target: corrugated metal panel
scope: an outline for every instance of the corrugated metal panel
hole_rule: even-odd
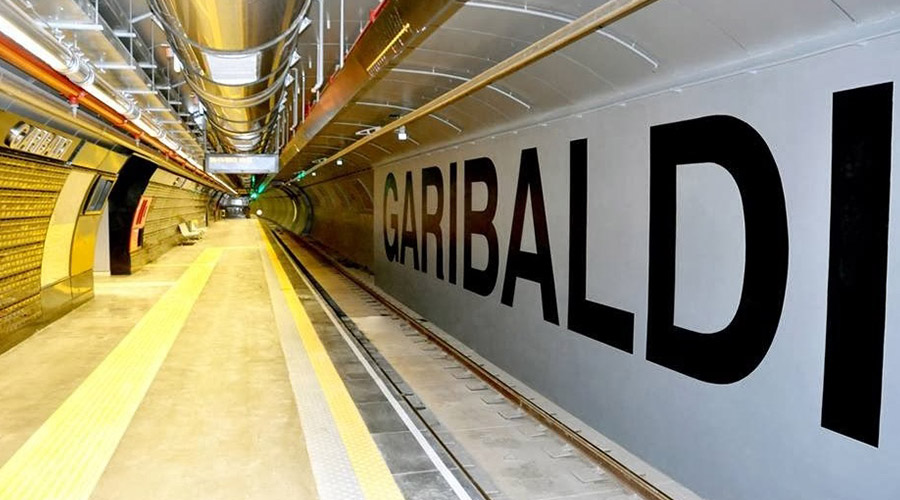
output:
[[[41,308],[41,300],[40,295],[33,295],[17,303],[0,311],[0,332],[8,332],[13,331],[29,322],[40,314]]]
[[[43,241],[49,221],[49,217],[44,218],[39,218],[0,220],[0,251],[4,252],[9,249]]]
[[[150,262],[181,242],[181,237],[177,227],[179,223],[196,219],[200,225],[206,225],[207,204],[209,196],[199,192],[168,185],[151,182],[143,195],[152,198],[144,229],[143,246],[139,251],[132,254],[132,262]]]
[[[205,224],[206,204],[207,196],[199,193],[168,186],[163,186],[151,183],[144,195],[153,198],[145,227],[144,239],[145,243],[153,237],[153,233],[168,230],[173,235],[177,233],[177,223],[194,219],[198,220],[201,224]]]
[[[40,288],[40,273],[44,241],[57,196],[69,172],[67,167],[0,153],[0,251],[0,333],[12,331],[41,315]]]

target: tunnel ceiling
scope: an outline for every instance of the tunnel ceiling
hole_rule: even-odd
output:
[[[56,24],[64,42],[76,45],[104,79],[121,91],[182,149],[200,161],[205,151],[282,153],[282,169],[277,179],[288,181],[357,140],[459,86],[602,4],[588,1],[407,0],[99,0],[99,16],[93,20],[92,3],[64,0],[25,3],[20,0],[1,0],[28,14],[38,25]],[[862,28],[897,15],[897,0],[814,0],[730,2],[715,0],[658,0],[559,51],[407,126],[409,140],[400,141],[394,133],[377,139],[344,156],[342,167],[332,163],[301,183],[316,182],[429,149],[548,120],[586,107],[622,103],[642,94],[678,90],[678,85],[703,78],[704,72],[726,74],[729,66],[853,27]],[[305,106],[319,121],[313,126],[295,118]],[[363,70],[350,71],[353,58],[374,60]],[[231,182],[247,187],[247,178],[233,177]],[[103,26],[96,30],[70,25]],[[344,53],[349,65],[340,66]]]
[[[533,123],[589,105],[615,103],[671,83],[675,92],[679,80],[730,64],[824,36],[847,27],[860,27],[898,14],[898,3],[893,0],[762,0],[751,2],[723,2],[716,0],[658,0],[647,7],[474,94],[408,126],[409,140],[401,141],[393,134],[378,139],[343,157],[343,166],[332,164],[317,170],[318,177],[299,180],[301,184],[315,183],[419,151]],[[369,128],[382,126],[438,97],[598,6],[600,2],[543,0],[523,2],[484,0],[461,2],[460,8],[417,46],[405,51],[392,67],[378,74],[374,81],[321,130],[283,170],[278,177],[286,181],[356,140]],[[338,53],[332,50],[326,52],[326,68],[335,66]]]
[[[278,126],[279,110],[284,93],[284,85],[299,32],[308,26],[305,16],[311,0],[272,0],[248,2],[235,2],[228,0],[148,0],[149,6],[166,30],[168,40],[183,67],[182,73],[192,91],[204,105],[209,132],[214,135],[222,151],[238,153],[255,153],[271,151],[275,145],[270,139]]]
[[[164,34],[145,16],[139,16],[141,9],[147,10],[143,0],[133,0],[132,10],[137,14],[129,14],[129,2],[117,0],[102,1],[98,4],[71,0],[44,0],[36,2],[6,0],[0,3],[0,15],[17,24],[32,23],[31,29],[47,32],[54,38],[80,55],[89,64],[93,82],[102,81],[118,94],[115,98],[144,119],[150,126],[163,132],[163,136],[175,142],[180,149],[198,162],[202,162],[203,152],[198,125],[189,116],[197,107],[177,84],[178,80],[171,70],[165,47],[156,42],[164,42]],[[99,5],[99,13],[94,12],[94,5]],[[131,16],[135,22],[128,22]]]

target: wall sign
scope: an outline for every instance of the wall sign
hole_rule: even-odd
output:
[[[892,264],[900,262],[900,226],[889,216],[899,208],[892,162],[900,145],[895,87],[900,71],[882,65],[900,53],[900,35],[859,49],[842,49],[804,60],[594,112],[400,162],[375,171],[375,283],[466,344],[658,468],[708,498],[793,500],[799,498],[900,498],[900,338],[899,291]]]
[[[277,173],[279,170],[279,155],[245,154],[206,154],[206,172],[213,174],[258,174]]]
[[[28,123],[21,121],[9,129],[4,144],[11,149],[58,160],[67,161],[71,156],[71,146],[75,143],[72,139]]]

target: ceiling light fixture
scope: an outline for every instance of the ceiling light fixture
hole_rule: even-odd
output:
[[[397,139],[401,141],[406,141],[409,137],[405,126],[400,126],[396,131]]]
[[[260,51],[248,54],[241,54],[237,55],[231,54],[226,55],[211,53],[204,53],[209,71],[211,79],[217,83],[228,85],[246,85],[254,82],[259,78],[260,58]]]

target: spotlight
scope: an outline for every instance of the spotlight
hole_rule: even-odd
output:
[[[397,139],[401,141],[406,141],[408,138],[408,134],[405,126],[401,126],[397,130],[396,129]]]
[[[343,164],[344,163],[342,158],[338,158],[340,159],[337,159],[336,164],[338,166],[342,166]]]

